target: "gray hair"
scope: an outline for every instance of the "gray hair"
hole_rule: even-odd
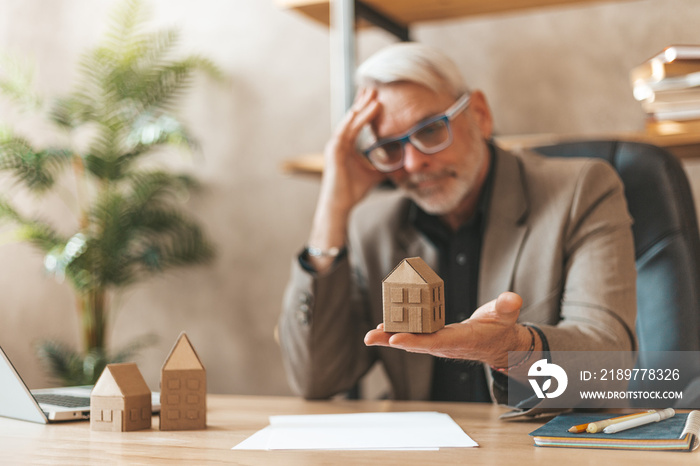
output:
[[[358,67],[355,77],[357,85],[361,87],[375,87],[379,85],[400,82],[410,82],[424,86],[435,92],[447,92],[456,98],[469,91],[462,75],[453,61],[438,50],[421,43],[403,42],[393,44],[378,51]]]

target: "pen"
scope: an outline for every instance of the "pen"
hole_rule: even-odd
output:
[[[606,427],[615,424],[647,415],[656,411],[650,410],[639,413],[636,413],[618,417],[598,421],[588,424],[586,428],[586,432],[591,433],[597,433],[601,431]]]
[[[568,432],[575,433],[581,433],[586,432],[588,427],[590,423],[585,423],[583,424],[575,425],[568,429]],[[642,413],[637,413],[629,414],[618,417],[612,418],[604,421],[612,421],[625,420],[642,415],[647,414],[647,411]],[[603,422],[602,420],[597,422]]]
[[[647,424],[670,418],[675,415],[675,411],[671,407],[663,410],[655,412],[639,417],[614,424],[604,428],[603,432],[607,434],[611,434]]]

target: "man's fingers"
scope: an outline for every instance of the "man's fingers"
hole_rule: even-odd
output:
[[[499,295],[497,299],[491,301],[478,308],[468,320],[477,320],[486,322],[515,323],[519,315],[520,310],[522,306],[522,299],[518,294],[510,292],[504,292]]]
[[[513,320],[517,319],[523,302],[522,298],[518,294],[511,292],[505,292],[500,294],[496,301],[495,308],[496,315],[509,319],[513,318]]]
[[[376,90],[368,88],[362,88],[358,92],[350,110],[355,112],[359,112],[376,94]]]
[[[383,326],[381,323],[382,327],[374,330],[369,331],[366,335],[364,339],[364,343],[368,346],[389,346],[389,339],[394,334],[388,333],[383,331]]]
[[[376,98],[376,89],[370,89],[366,88],[361,90],[353,104],[346,114],[338,129],[338,135],[342,137],[346,141],[353,143],[362,128],[372,120],[378,111],[380,105]]]
[[[354,141],[357,137],[362,128],[369,124],[379,111],[380,104],[376,99],[369,102],[361,108],[353,112],[347,128],[347,136]]]
[[[472,317],[461,323],[450,324],[432,334],[387,333],[383,331],[384,327],[380,324],[375,330],[371,330],[365,337],[365,343],[369,346],[385,346],[415,353],[426,353],[438,357],[454,359],[471,359],[485,361],[490,361],[494,359],[494,354],[503,352],[502,345],[514,334],[511,330],[517,321],[523,301],[519,295],[509,292],[500,294],[498,298],[484,305],[475,311]]]

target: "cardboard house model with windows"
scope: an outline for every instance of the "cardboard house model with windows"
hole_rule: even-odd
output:
[[[185,333],[182,332],[162,366],[161,375],[161,393],[160,430],[194,430],[206,428],[206,371]]]
[[[132,363],[108,364],[95,384],[91,393],[90,410],[90,424],[91,430],[121,432],[138,430],[150,428],[152,415],[151,392],[136,364]]]
[[[382,282],[384,331],[389,332],[432,333],[444,327],[445,320],[444,309],[444,281],[419,257],[403,259]]]

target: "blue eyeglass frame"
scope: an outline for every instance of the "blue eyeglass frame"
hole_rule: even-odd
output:
[[[432,155],[450,146],[453,138],[450,123],[456,116],[467,108],[470,102],[471,93],[465,93],[450,107],[443,113],[434,116],[420,122],[415,125],[402,136],[381,139],[377,141],[362,152],[363,154],[377,170],[384,172],[389,172],[397,170],[404,165],[405,155],[405,146],[408,142],[425,154]],[[445,143],[437,146],[433,149],[426,151],[416,146],[410,139],[414,134],[427,126],[441,120],[445,120],[448,132],[448,138]],[[378,166],[370,158],[370,153],[383,145],[396,142],[401,142],[402,155],[401,159],[392,165]]]

